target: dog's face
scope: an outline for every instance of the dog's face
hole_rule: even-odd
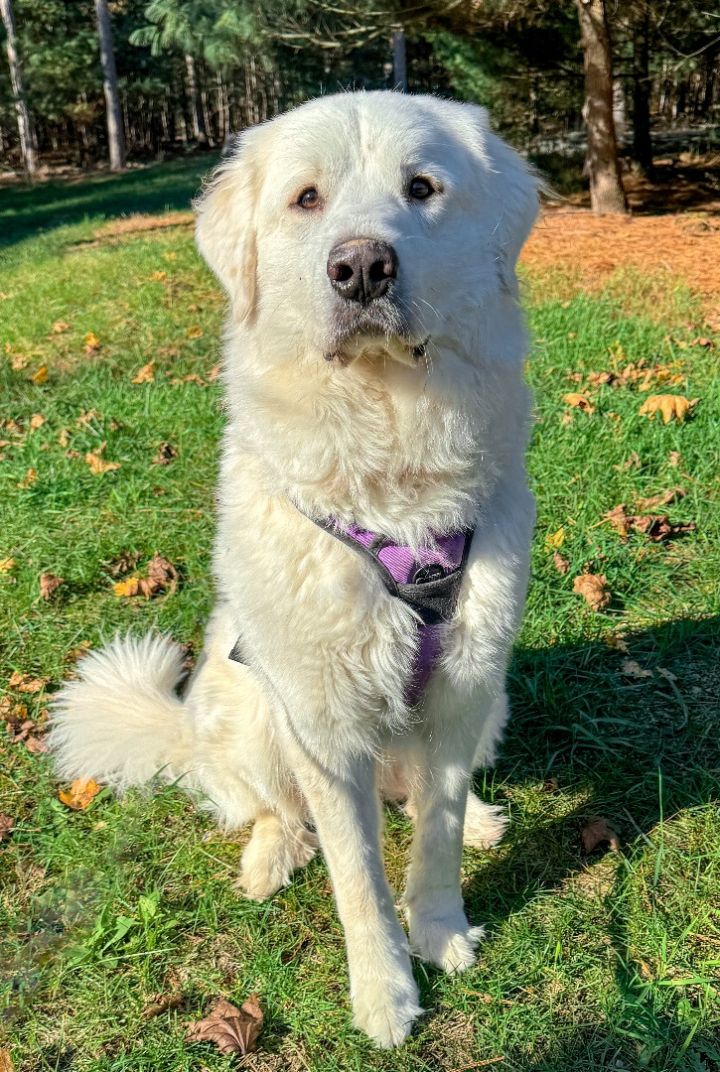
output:
[[[536,184],[520,159],[489,130],[483,109],[432,98],[383,92],[346,94],[318,99],[243,135],[237,151],[222,167],[198,206],[198,246],[230,295],[236,320],[259,328],[263,337],[275,341],[271,360],[323,359],[345,364],[362,353],[380,352],[413,366],[427,351],[473,350],[473,325],[483,307],[515,295],[515,261],[536,214]]]

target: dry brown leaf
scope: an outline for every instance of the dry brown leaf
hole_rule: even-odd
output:
[[[0,843],[5,836],[9,836],[12,832],[14,828],[14,820],[10,817],[0,813]],[[2,1072],[3,1068],[1,1061],[0,1064],[0,1072]],[[3,1051],[0,1051],[1,1055]]]
[[[667,515],[649,515],[627,514],[622,503],[605,514],[603,520],[608,521],[624,542],[632,532],[646,536],[651,542],[659,543],[696,530],[696,523],[671,523]]]
[[[633,450],[624,463],[612,466],[614,469],[621,472],[633,469],[639,469],[643,466],[641,460],[637,452]]]
[[[18,482],[17,487],[20,489],[26,489],[36,482],[38,474],[36,469],[31,467],[26,472],[25,476],[22,481]]]
[[[556,551],[553,555],[553,561],[556,569],[564,576],[569,570],[569,560]]]
[[[70,439],[69,438],[69,430],[66,428],[62,428],[58,435],[58,444],[64,449],[68,447]]]
[[[643,679],[652,678],[654,675],[653,671],[642,667],[636,660],[628,659],[624,659],[621,664],[622,673],[626,676],[636,679]]]
[[[665,395],[652,395],[648,397],[639,409],[639,415],[645,415],[652,420],[658,412],[662,415],[663,422],[667,424],[674,419],[680,422],[684,421],[694,406],[698,403],[699,399],[688,400],[685,396],[679,395],[663,394]]]
[[[83,342],[84,342],[85,353],[90,354],[98,351],[101,347],[101,342],[98,336],[94,332],[90,331],[84,336]]]
[[[202,328],[198,325],[194,325],[187,329],[187,339],[195,339],[199,338],[203,336],[203,332]]]
[[[654,496],[637,499],[637,507],[641,510],[650,510],[660,506],[669,505],[685,497],[686,493],[684,489],[680,487],[673,487]]]
[[[59,800],[73,811],[81,811],[86,809],[101,790],[101,786],[91,778],[86,779],[77,779],[73,781],[69,789],[59,791],[58,796]]]
[[[617,852],[620,848],[620,841],[617,832],[612,829],[605,818],[598,818],[585,825],[580,833],[584,852],[588,854],[604,843],[608,843],[611,850]]]
[[[703,348],[710,349],[714,348],[714,344],[713,340],[707,337],[697,337],[690,342],[690,346],[702,347]]]
[[[110,562],[106,568],[111,577],[119,577],[134,569],[137,565],[141,556],[138,552],[123,551]]]
[[[9,558],[0,559],[0,573],[4,573],[9,572],[13,569],[16,564],[16,560],[11,557],[7,557]]]
[[[92,649],[92,642],[85,640],[80,642],[77,646],[67,652],[64,657],[64,662],[68,664],[72,664],[76,662],[90,650]]]
[[[121,463],[108,461],[101,457],[106,447],[106,443],[104,440],[101,445],[93,451],[90,451],[85,454],[85,461],[94,475],[100,475],[108,471],[116,470],[121,467]]]
[[[674,450],[669,452],[668,457],[668,464],[673,467],[678,467],[681,461],[681,457],[680,452]]]
[[[595,412],[595,408],[586,395],[576,392],[571,392],[563,396],[563,401],[568,405],[574,408],[578,408],[589,415]]]
[[[91,409],[80,414],[75,423],[79,426],[86,426],[93,422],[97,422],[101,419],[101,415],[96,409]]]
[[[40,677],[34,678],[29,675],[16,670],[12,674],[8,680],[8,687],[23,693],[32,694],[40,692],[44,687],[50,681],[50,677]]]
[[[52,334],[61,334],[66,332],[71,328],[71,324],[62,320],[58,320],[53,323],[51,331],[52,331]]]
[[[42,364],[30,378],[35,385],[42,385],[47,381],[48,375],[48,367]]]
[[[168,441],[161,442],[155,455],[152,461],[153,465],[165,466],[170,464],[179,457],[178,450]]]
[[[255,1049],[263,1021],[263,1015],[258,996],[252,993],[239,1010],[225,999],[220,999],[207,1017],[189,1025],[186,1035],[187,1042],[212,1042],[220,1053],[245,1055]]]
[[[33,414],[30,419],[29,426],[31,431],[35,431],[40,427],[46,422],[46,418],[41,414]]]
[[[150,278],[154,281],[165,281],[167,278],[167,272],[161,270],[157,270],[152,272]]]
[[[160,1015],[169,1010],[178,1008],[184,1003],[184,996],[180,993],[172,993],[168,994],[158,994],[154,1001],[145,1006],[142,1011],[142,1015],[144,1019],[151,1019]]]
[[[210,383],[215,382],[219,376],[221,367],[220,364],[215,364],[210,370],[207,376],[207,382]]]
[[[14,355],[11,359],[11,367],[13,371],[20,371],[27,367],[29,360],[25,355]]]
[[[139,595],[147,598],[167,592],[173,593],[177,585],[178,576],[177,571],[170,561],[163,556],[156,553],[148,563],[147,576],[135,575],[116,582],[113,586],[113,593],[119,598],[129,598]]]
[[[575,577],[573,583],[573,592],[582,596],[593,611],[598,612],[604,609],[611,602],[611,595],[607,585],[607,580],[605,576],[586,573]]]
[[[41,574],[39,580],[40,595],[45,601],[49,601],[56,590],[64,583],[64,579],[49,572]]]
[[[27,751],[33,754],[39,754],[47,752],[47,745],[43,739],[34,735],[28,735],[24,741]]]
[[[141,368],[138,371],[132,379],[132,384],[138,384],[154,382],[155,376],[154,371],[155,361],[151,360]]]

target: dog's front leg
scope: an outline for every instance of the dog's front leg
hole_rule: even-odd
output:
[[[364,1031],[381,1047],[391,1047],[403,1043],[420,1011],[417,988],[412,974],[407,941],[396,915],[382,860],[380,800],[375,781],[375,763],[370,756],[353,760],[346,773],[338,774],[326,770],[297,745],[293,769],[309,805],[332,880],[339,914],[345,933],[355,1026]]]
[[[423,959],[449,972],[461,971],[472,965],[476,959],[475,948],[483,933],[483,927],[470,927],[464,911],[460,879],[464,821],[477,730],[460,720],[436,728],[418,758],[412,795],[412,806],[415,816],[415,828],[405,898],[405,907],[412,951]]]

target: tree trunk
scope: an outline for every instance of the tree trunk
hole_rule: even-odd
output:
[[[111,23],[107,0],[95,0],[95,5],[100,45],[101,62],[103,73],[103,85],[106,104],[106,112],[110,165],[111,171],[120,171],[125,167],[126,157],[125,141],[116,70]]]
[[[651,86],[649,70],[649,42],[650,16],[648,0],[643,1],[633,28],[633,158],[645,173],[649,173],[652,167],[652,146],[650,124],[650,94]]]
[[[21,150],[24,166],[28,176],[32,177],[37,171],[37,149],[36,136],[32,116],[27,104],[24,87],[21,62],[17,49],[17,41],[12,4],[12,0],[0,0],[0,11],[6,34],[6,44],[13,96],[15,104]]]
[[[406,40],[405,31],[401,28],[393,30],[392,39],[393,67],[393,88],[401,92],[407,92],[408,88],[407,75],[407,65]]]
[[[187,91],[194,137],[201,144],[207,144],[207,134],[204,117],[199,99],[194,59],[190,54],[185,54],[185,63],[187,75]]]
[[[585,101],[583,112],[586,125],[588,146],[586,168],[590,183],[591,208],[597,214],[626,213],[627,205],[621,175],[613,116],[613,91],[612,58],[603,0],[576,0],[584,55],[585,81]]]

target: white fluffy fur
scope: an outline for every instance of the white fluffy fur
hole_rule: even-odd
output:
[[[219,601],[208,627],[204,659],[182,704],[172,691],[181,670],[177,650],[167,639],[119,640],[81,663],[79,680],[65,687],[56,705],[52,743],[60,775],[91,775],[121,789],[160,775],[192,784],[227,828],[256,822],[242,860],[241,883],[249,897],[269,897],[316,851],[315,828],[329,868],[346,937],[355,1023],[383,1047],[402,1043],[420,1010],[409,950],[451,972],[471,965],[482,929],[468,925],[459,882],[462,841],[485,848],[502,836],[505,816],[467,793],[473,765],[490,763],[507,717],[504,672],[525,596],[533,506],[524,471],[529,401],[521,376],[526,340],[514,275],[515,260],[536,213],[535,183],[518,157],[490,132],[483,110],[426,97],[371,92],[323,98],[243,135],[236,153],[220,169],[198,205],[198,245],[231,297],[223,369],[228,417],[222,452],[215,571]],[[317,517],[331,515],[417,546],[432,531],[477,524],[456,618],[446,629],[444,656],[418,709],[408,710],[403,694],[417,635],[409,607],[388,595],[371,566],[302,516],[293,503]],[[406,324],[381,338],[360,334],[342,339],[336,330],[343,301],[331,289],[324,270],[331,247],[353,236],[392,242],[399,258],[398,308]],[[382,864],[380,794],[406,801],[416,826],[404,900],[410,942],[399,924]],[[407,198],[408,181],[417,174],[431,178],[439,190],[424,202]],[[296,206],[298,193],[311,184],[320,192],[321,208],[306,212]],[[427,359],[416,365],[410,350],[428,336]],[[239,635],[248,665],[227,660]]]

